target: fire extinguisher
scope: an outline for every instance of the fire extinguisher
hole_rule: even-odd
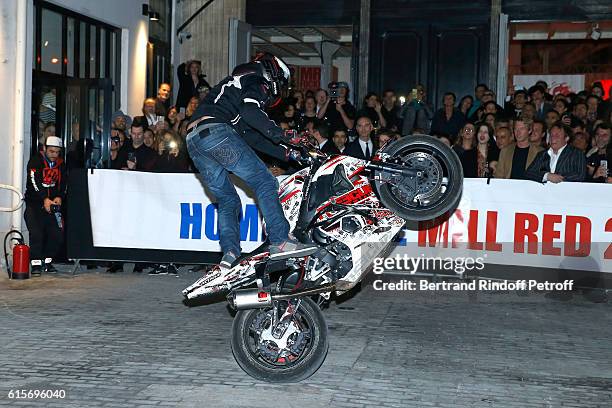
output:
[[[30,276],[30,248],[25,243],[24,238],[20,231],[16,230],[11,230],[6,235],[4,239],[4,252],[7,269],[9,275],[9,279],[28,279]],[[11,269],[8,259],[7,246],[7,240],[11,234],[17,234],[17,238],[12,238],[9,242],[15,240],[16,244],[13,248],[13,268]]]

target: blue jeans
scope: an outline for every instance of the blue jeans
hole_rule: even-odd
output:
[[[241,202],[234,186],[228,176],[230,172],[243,179],[255,194],[258,202],[258,206],[266,223],[266,232],[271,243],[276,244],[286,240],[289,232],[289,224],[285,218],[278,196],[278,182],[255,153],[229,124],[214,124],[207,128],[210,133],[203,138],[198,134],[189,134],[187,138],[187,145],[189,153],[194,163],[199,170],[207,186],[217,199],[218,205],[218,224],[221,248],[224,254],[231,251],[236,255],[240,255],[240,229],[239,224],[241,208]]]

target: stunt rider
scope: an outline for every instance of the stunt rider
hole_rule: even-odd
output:
[[[221,266],[231,268],[241,253],[239,223],[242,202],[228,176],[230,172],[241,178],[255,193],[266,224],[266,230],[270,243],[270,260],[309,255],[316,251],[317,246],[303,244],[289,237],[289,224],[284,216],[278,196],[278,182],[247,143],[247,139],[254,145],[269,146],[273,149],[285,151],[278,143],[295,143],[293,134],[286,133],[267,116],[263,108],[274,106],[280,102],[282,90],[288,83],[290,74],[288,67],[282,60],[270,54],[263,54],[251,62],[237,66],[232,73],[213,88],[193,114],[188,128],[187,145],[190,156],[202,175],[205,183],[218,201],[218,219],[220,243],[223,254]]]

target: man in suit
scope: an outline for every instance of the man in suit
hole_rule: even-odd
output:
[[[348,139],[348,137],[346,131],[342,130],[335,130],[334,134],[332,139],[334,144],[337,148],[339,150],[340,154],[345,154],[346,146]]]
[[[501,149],[498,163],[494,174],[495,178],[516,179],[524,179],[526,170],[534,160],[538,154],[543,148],[530,144],[529,137],[532,130],[532,123],[523,119],[518,119],[513,122],[513,127],[515,139],[515,143],[509,144]]]
[[[584,153],[568,144],[570,139],[571,131],[568,127],[561,122],[558,122],[550,128],[550,148],[545,151],[541,151],[527,170],[526,175],[526,179],[542,182],[546,182],[559,183],[563,181],[584,181],[586,177],[586,159]]]
[[[373,126],[370,118],[366,116],[360,116],[356,122],[356,129],[358,136],[355,140],[347,145],[344,154],[360,159],[367,160],[371,159],[375,149],[371,136]]]
[[[529,93],[532,101],[536,109],[535,118],[540,120],[544,120],[547,112],[553,110],[553,106],[548,102],[546,102],[545,97],[546,90],[540,85],[534,85],[529,89]]]
[[[325,122],[321,121],[316,121],[313,125],[312,135],[314,138],[319,149],[323,152],[329,155],[340,154],[340,152],[333,142],[329,141],[329,126]]]

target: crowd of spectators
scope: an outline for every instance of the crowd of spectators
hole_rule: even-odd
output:
[[[509,87],[503,106],[498,104],[495,93],[484,84],[477,84],[472,95],[464,95],[458,100],[453,91],[444,93],[438,110],[429,102],[426,88],[418,83],[406,97],[398,97],[394,90],[388,88],[380,95],[371,91],[358,103],[352,105],[349,85],[344,82],[332,82],[327,89],[289,91],[281,104],[267,113],[282,128],[308,132],[313,141],[322,151],[332,154],[340,153],[368,159],[385,144],[415,134],[425,134],[438,138],[453,148],[461,160],[465,177],[486,177],[520,179],[557,183],[563,181],[612,182],[608,168],[610,160],[610,138],[612,115],[612,98],[605,98],[602,83],[596,82],[578,93],[550,95],[547,82],[539,81],[528,89]],[[156,96],[144,99],[141,114],[132,118],[119,111],[113,114],[108,168],[128,170],[167,172],[187,172],[196,170],[187,153],[185,139],[191,115],[211,88],[202,73],[200,61],[188,61],[178,67],[179,88],[176,103],[171,105],[171,84],[161,83]],[[260,154],[275,176],[296,171],[295,163],[286,163]],[[40,144],[50,135],[54,135],[54,126],[51,122],[43,128]]]
[[[484,84],[477,84],[473,95],[465,95],[459,101],[453,92],[444,93],[441,106],[436,110],[428,101],[425,86],[417,84],[411,93],[401,102],[393,89],[386,89],[381,96],[370,91],[358,107],[349,102],[350,93],[347,83],[333,83],[326,89],[290,92],[278,109],[268,113],[282,128],[307,131],[321,150],[330,153],[340,152],[359,158],[369,158],[386,143],[415,134],[426,134],[438,138],[453,148],[461,160],[465,178],[487,177],[528,180],[557,183],[564,181],[612,182],[608,169],[612,146],[610,139],[612,116],[612,98],[604,98],[604,90],[600,82],[595,82],[588,89],[575,93],[550,95],[547,83],[539,81],[528,89],[510,87],[503,106],[497,103],[496,94]],[[271,161],[275,174],[292,171],[293,167]]]

